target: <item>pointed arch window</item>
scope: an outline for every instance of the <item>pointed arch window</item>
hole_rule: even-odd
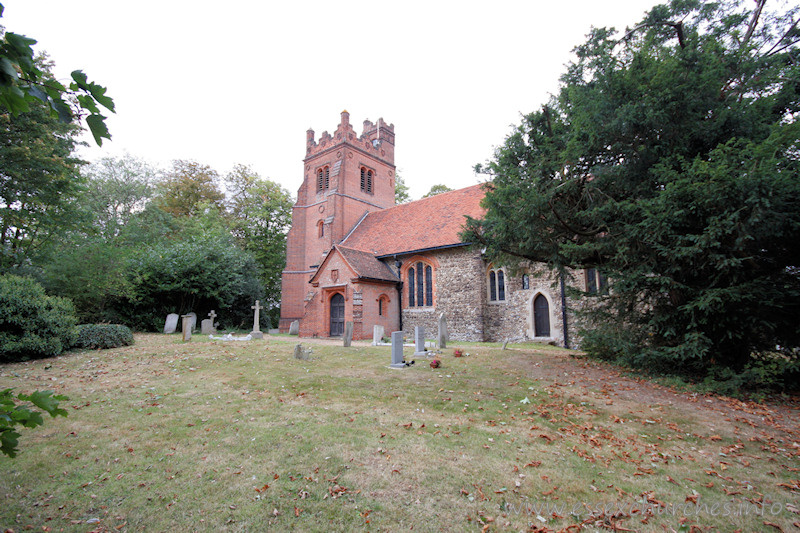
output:
[[[330,181],[330,170],[328,165],[322,167],[317,170],[317,192],[321,192],[325,190],[329,189]]]
[[[317,224],[318,234],[318,238],[320,238],[324,237],[324,222],[323,220],[319,220]]]
[[[493,302],[498,301],[506,301],[505,280],[505,274],[503,269],[499,268],[490,268],[488,275],[488,284],[489,300]]]
[[[360,170],[360,187],[361,191],[372,195],[373,191],[374,171],[362,166]]]
[[[408,307],[432,307],[434,290],[433,271],[432,266],[419,260],[409,268],[407,274],[408,296]]]

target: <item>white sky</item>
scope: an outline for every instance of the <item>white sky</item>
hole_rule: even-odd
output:
[[[3,0],[5,15],[0,22],[7,30],[39,40],[36,50],[46,50],[56,64],[56,76],[66,79],[72,70],[83,69],[89,79],[107,87],[118,111],[107,120],[113,139],[81,153],[87,160],[126,152],[166,168],[172,159],[192,159],[209,165],[224,175],[237,163],[248,164],[262,176],[279,182],[294,195],[302,181],[306,129],[334,132],[344,108],[359,135],[363,120],[381,117],[396,127],[396,164],[416,200],[439,182],[456,189],[484,180],[473,172],[474,165],[488,159],[523,115],[537,109],[555,92],[573,47],[583,42],[591,26],[614,26],[620,29],[638,22],[657,0],[563,0],[555,2],[490,0],[356,1],[233,0],[212,2],[200,0]]]

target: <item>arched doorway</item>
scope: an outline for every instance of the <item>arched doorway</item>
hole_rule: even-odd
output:
[[[535,297],[533,304],[534,320],[534,333],[535,337],[550,337],[550,318],[549,303],[547,299],[543,294],[540,294]]]
[[[342,336],[344,332],[344,296],[340,293],[335,293],[330,300],[330,336]]]

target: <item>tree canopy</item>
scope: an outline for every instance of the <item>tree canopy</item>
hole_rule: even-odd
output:
[[[611,291],[599,296],[589,315],[583,347],[598,355],[621,359],[634,365],[701,376],[715,365],[741,371],[755,354],[780,352],[794,361],[798,360],[800,301],[800,145],[800,65],[798,8],[769,10],[764,2],[675,0],[653,8],[640,23],[621,34],[606,28],[594,28],[561,79],[561,90],[542,109],[526,115],[489,162],[476,168],[493,179],[487,186],[485,219],[470,221],[464,237],[481,245],[492,260],[511,262],[523,259],[543,262],[564,272],[571,268],[598,268],[611,279]]]

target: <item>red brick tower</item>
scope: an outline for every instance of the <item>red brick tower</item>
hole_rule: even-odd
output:
[[[298,191],[297,201],[293,208],[292,224],[287,237],[287,263],[282,275],[281,316],[279,326],[282,332],[288,331],[291,322],[303,318],[310,277],[332,246],[339,243],[352,229],[365,213],[395,206],[394,124],[387,125],[381,118],[376,125],[366,119],[361,136],[357,136],[349,121],[349,113],[343,110],[340,123],[332,137],[326,130],[317,143],[313,129],[307,131],[307,150],[304,162],[304,180]]]

